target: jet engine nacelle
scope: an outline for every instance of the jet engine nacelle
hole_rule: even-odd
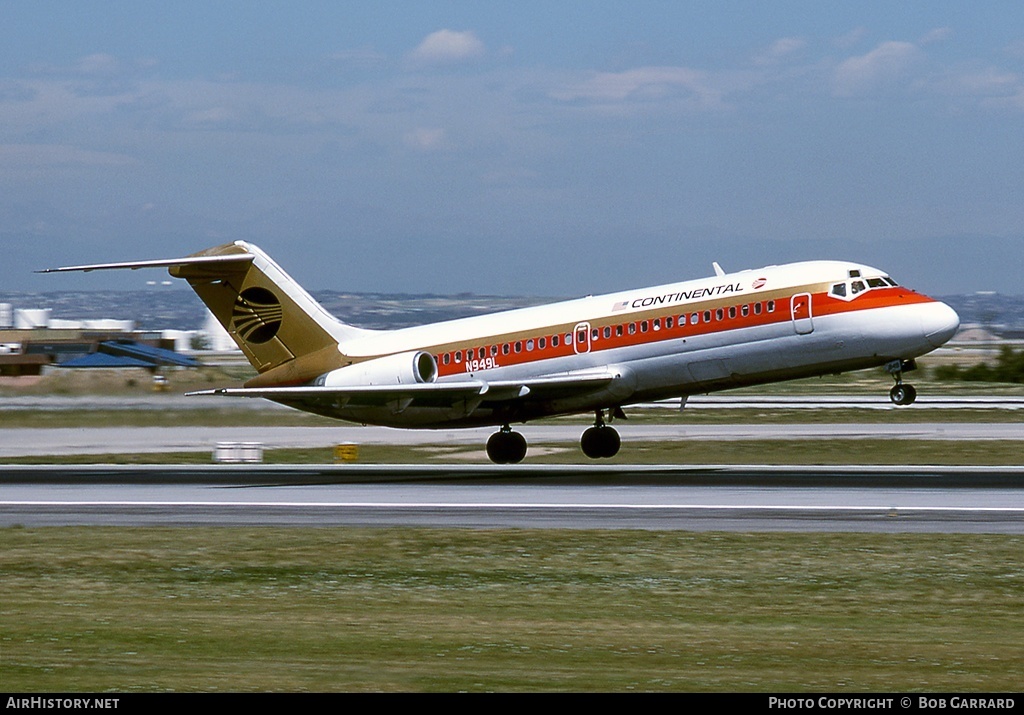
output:
[[[373,359],[334,370],[317,378],[315,384],[319,386],[332,387],[354,387],[372,385],[408,385],[420,383],[431,383],[435,381],[438,371],[436,360],[431,354],[423,351],[411,351]]]

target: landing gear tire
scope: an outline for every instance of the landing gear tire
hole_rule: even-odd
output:
[[[586,456],[593,459],[614,457],[619,450],[621,441],[616,429],[606,425],[600,425],[586,429],[581,438],[581,448]]]
[[[527,443],[525,439],[520,433],[512,431],[506,427],[490,436],[487,442],[486,451],[490,460],[497,464],[516,464],[523,460],[527,451]]]
[[[912,404],[916,399],[917,394],[915,388],[909,384],[899,383],[892,388],[889,393],[890,399],[895,405],[904,406]]]

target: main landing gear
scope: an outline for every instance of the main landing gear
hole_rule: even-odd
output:
[[[895,381],[895,385],[891,388],[889,395],[891,401],[898,406],[904,406],[912,404],[916,399],[917,394],[914,385],[903,383],[902,378],[903,372],[908,372],[917,368],[914,360],[895,360],[886,365],[886,369],[893,377]]]
[[[512,431],[507,423],[497,432],[491,435],[487,442],[486,451],[489,458],[492,462],[499,464],[513,464],[521,462],[525,457],[527,450],[527,443],[522,434]]]
[[[621,441],[618,432],[612,427],[605,424],[602,410],[596,410],[595,425],[585,430],[581,437],[581,448],[586,456],[593,459],[614,457],[619,450]]]
[[[621,441],[618,432],[604,422],[604,410],[596,410],[595,415],[595,424],[583,432],[580,442],[582,450],[587,457],[594,459],[614,457],[618,453]],[[527,451],[527,442],[521,434],[512,430],[510,425],[506,424],[488,438],[486,452],[489,459],[496,464],[516,464],[523,460]],[[620,407],[609,411],[609,421],[615,417],[626,418]]]

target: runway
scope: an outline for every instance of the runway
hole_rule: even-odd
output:
[[[44,468],[5,468],[0,474],[0,526],[106,525],[110,526],[215,525],[606,529],[835,532],[840,531],[965,533],[1024,533],[1024,469],[894,468],[839,470],[824,468],[696,467],[675,466],[624,468],[545,467],[518,474],[516,468],[482,467],[362,467],[353,475],[345,466],[253,469],[103,467],[84,474]],[[396,482],[378,481],[390,469]]]

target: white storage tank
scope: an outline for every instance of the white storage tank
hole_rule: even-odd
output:
[[[15,329],[37,329],[49,327],[51,311],[50,309],[16,309],[14,315]]]

